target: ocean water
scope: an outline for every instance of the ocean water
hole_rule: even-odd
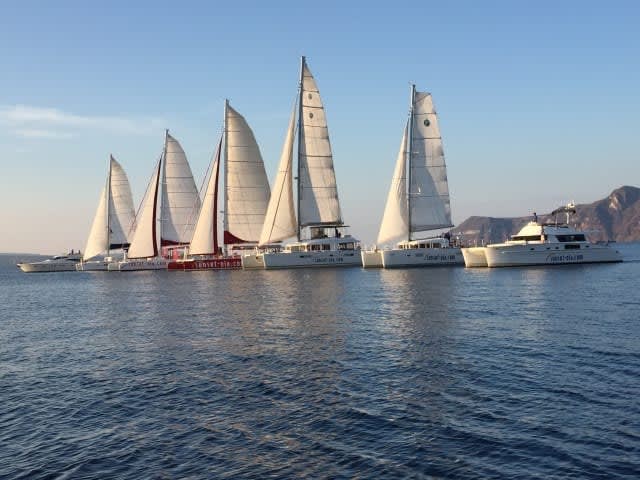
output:
[[[621,264],[499,269],[432,268],[389,271],[348,269],[270,271],[89,273],[24,274],[15,267],[16,255],[0,255],[0,478],[50,479],[87,478],[363,478],[640,479],[640,244],[619,245],[628,260]]]

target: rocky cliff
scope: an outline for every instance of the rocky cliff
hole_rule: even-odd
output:
[[[629,186],[624,186],[615,190],[607,197],[592,203],[576,205],[577,213],[570,218],[570,224],[587,232],[590,241],[607,240],[614,240],[622,242],[640,241],[640,188]],[[466,244],[477,245],[504,241],[511,235],[516,233],[523,225],[532,220],[532,216],[509,218],[480,217],[474,216],[469,218],[452,230],[452,235],[460,235]],[[538,214],[539,220],[551,222],[551,216]],[[566,220],[563,215],[562,221]]]

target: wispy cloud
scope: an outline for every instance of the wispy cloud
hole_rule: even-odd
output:
[[[0,125],[4,126],[16,136],[32,138],[71,138],[82,130],[94,130],[136,135],[153,133],[164,127],[164,121],[160,118],[154,117],[89,116],[76,114],[53,108],[46,108],[21,105],[0,106]]]

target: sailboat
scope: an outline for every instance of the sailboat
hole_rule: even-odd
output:
[[[106,184],[103,188],[81,261],[76,266],[77,271],[94,271],[99,270],[106,271],[109,263],[113,262],[111,255],[111,250],[121,250],[129,247],[131,233],[135,227],[135,213],[130,185],[126,174],[119,162],[118,163],[111,154],[109,161],[109,166]],[[95,259],[101,255],[106,255],[101,259]]]
[[[225,103],[223,132],[209,170],[209,176],[202,205],[188,250],[188,257],[170,262],[168,266],[169,270],[240,269],[241,265],[240,253],[255,248],[258,242],[270,196],[270,188],[262,157],[253,133],[243,116],[230,106],[228,100]],[[218,191],[220,167],[221,162],[224,167],[224,196],[223,245],[219,245],[218,236]]]
[[[419,233],[452,227],[450,202],[446,168],[437,116],[430,93],[416,91],[412,84],[409,116],[403,135],[377,241],[378,245],[402,239],[394,248],[361,251],[363,267],[382,267],[387,268],[444,265],[460,265],[464,263],[460,248],[451,244],[448,234],[428,237],[416,238]]]
[[[259,242],[261,249],[242,257],[242,264],[244,269],[273,269],[277,268],[357,266],[361,265],[359,241],[350,235],[343,234],[344,225],[339,202],[332,154],[324,108],[316,82],[307,65],[306,58],[302,56],[297,104],[293,109],[272,194],[269,203]],[[296,126],[298,135],[297,148],[297,200],[298,210],[296,215],[293,197],[293,149]],[[274,243],[296,236],[296,242],[284,246],[282,250],[271,248]]]
[[[184,151],[177,140],[166,131],[163,152],[153,172],[137,217],[137,225],[126,258],[121,261],[110,263],[107,269],[121,271],[166,269],[169,262],[167,256],[175,249],[185,248],[192,236],[193,226],[191,219],[194,211],[199,211],[200,200],[195,182]]]

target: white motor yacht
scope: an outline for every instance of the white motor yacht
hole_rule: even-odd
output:
[[[472,249],[462,248],[466,266],[506,267],[512,266],[547,265],[591,263],[619,262],[623,260],[621,253],[607,242],[593,243],[587,241],[585,233],[574,228],[569,225],[569,215],[575,213],[575,207],[572,203],[553,211],[551,215],[556,218],[556,222],[550,223],[540,223],[534,214],[534,220],[523,227],[519,232],[504,243],[490,244],[485,247],[476,247]],[[565,223],[557,223],[558,215],[565,213],[567,218]],[[480,248],[484,254],[486,265],[482,265]]]
[[[76,263],[80,262],[82,255],[79,251],[75,253],[72,249],[67,255],[58,255],[43,261],[27,263],[18,263],[17,265],[22,271],[27,273],[46,272],[75,271],[76,269]]]

